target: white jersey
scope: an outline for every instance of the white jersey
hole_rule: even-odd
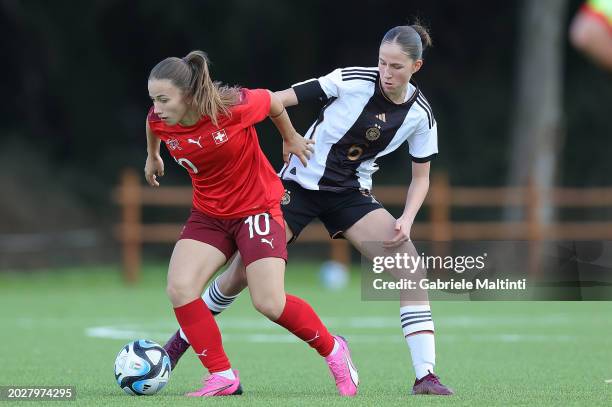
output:
[[[405,103],[397,104],[388,99],[380,89],[378,68],[353,67],[333,70],[329,75],[292,85],[300,102],[318,98],[327,99],[327,103],[321,111],[318,119],[305,134],[306,138],[315,140],[314,153],[308,161],[308,166],[304,167],[296,156],[292,156],[279,174],[283,180],[291,180],[310,190],[344,191],[352,189],[372,190],[372,174],[379,168],[375,162],[377,158],[391,153],[406,141],[413,161],[426,163],[438,153],[437,138],[437,125],[428,102],[418,88],[412,83],[408,83]]]

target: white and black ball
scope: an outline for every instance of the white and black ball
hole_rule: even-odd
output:
[[[141,339],[126,344],[119,353],[115,362],[115,377],[118,384],[127,394],[134,395],[151,395],[156,393],[162,389],[168,382],[171,371],[170,359],[163,347],[156,343],[148,340]]]

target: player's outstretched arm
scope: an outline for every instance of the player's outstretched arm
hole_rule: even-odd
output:
[[[283,159],[286,164],[288,162],[290,154],[296,155],[300,160],[304,166],[307,166],[307,162],[311,154],[314,150],[313,145],[314,141],[303,138],[294,128],[283,104],[282,100],[270,91],[271,101],[269,116],[277,128],[283,139]]]
[[[152,131],[147,120],[146,122],[147,153],[144,171],[146,180],[150,186],[159,187],[159,183],[156,178],[164,175],[164,164],[160,154],[160,140]]]
[[[282,103],[284,107],[288,107],[297,105],[299,103],[298,100],[297,96],[294,89],[293,88],[289,88],[284,90],[275,92],[274,93],[280,100]]]

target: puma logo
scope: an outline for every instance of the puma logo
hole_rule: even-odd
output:
[[[261,242],[264,243],[266,243],[270,245],[273,250],[274,248],[273,243],[272,243],[274,239],[273,237],[271,240],[264,239],[266,238],[261,238]]]
[[[351,360],[345,357],[345,359],[347,366],[348,367],[351,379],[355,386],[358,386],[359,382],[359,378],[358,373],[354,366],[353,365]]]
[[[200,140],[201,136],[199,136],[197,140],[196,140],[189,138],[187,139],[188,143],[193,144],[197,144],[201,149],[202,147],[200,143]]]
[[[319,338],[320,338],[319,333],[319,331],[317,330],[314,337],[312,339],[304,341],[308,343],[313,341]]]
[[[207,353],[207,349],[205,349],[200,353],[196,353],[196,356],[206,357],[207,356],[206,351]]]

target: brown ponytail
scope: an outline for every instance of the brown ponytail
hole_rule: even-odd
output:
[[[184,96],[190,101],[193,109],[203,116],[209,116],[214,125],[217,126],[219,116],[226,116],[230,114],[230,107],[238,103],[240,98],[239,87],[230,87],[219,82],[212,82],[209,71],[209,60],[205,52],[197,50],[191,52],[183,58],[170,57],[163,60],[153,68],[149,76],[149,80],[156,79],[168,79],[183,92]]]

